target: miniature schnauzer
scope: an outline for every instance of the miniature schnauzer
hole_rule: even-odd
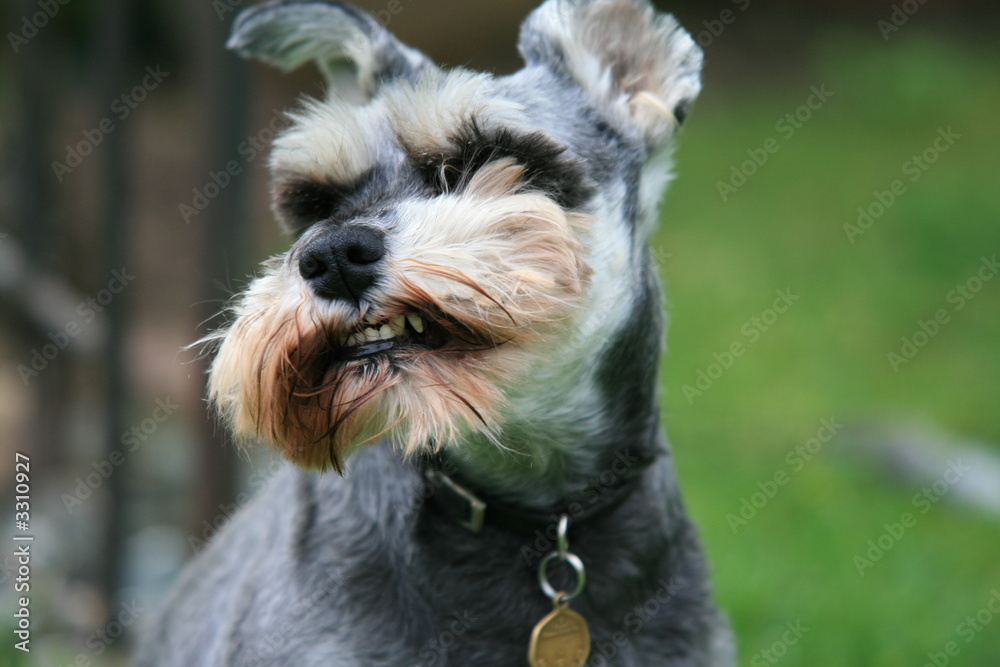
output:
[[[261,274],[234,303],[231,325],[208,338],[217,351],[210,375],[210,399],[240,440],[267,442],[293,463],[283,468],[186,571],[140,652],[139,666],[415,667],[726,666],[733,662],[728,626],[712,602],[702,549],[682,503],[670,455],[659,425],[657,379],[663,329],[660,288],[647,244],[669,176],[672,141],[700,89],[701,51],[671,16],[657,13],[647,0],[549,0],[529,16],[519,37],[525,68],[504,77],[440,67],[396,39],[379,21],[350,5],[330,0],[272,0],[242,13],[228,46],[288,71],[314,60],[328,83],[327,99],[306,101],[272,147],[273,211],[295,241],[288,252],[265,263]]]

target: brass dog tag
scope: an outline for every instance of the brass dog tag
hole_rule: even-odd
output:
[[[554,610],[539,622],[534,628],[529,647],[528,659],[530,667],[583,667],[589,656],[591,643],[588,625],[583,617],[569,609],[569,602],[557,602],[564,597],[565,593],[560,593],[555,597]]]

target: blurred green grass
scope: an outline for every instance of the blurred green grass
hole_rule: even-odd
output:
[[[996,518],[944,502],[922,515],[911,504],[917,489],[894,485],[842,452],[841,433],[797,474],[785,462],[786,453],[814,436],[824,417],[846,424],[882,419],[927,421],[957,434],[1000,443],[1000,278],[991,281],[958,313],[946,297],[975,274],[985,258],[1000,253],[999,123],[1000,65],[995,53],[912,30],[885,44],[862,31],[830,31],[792,82],[760,80],[706,90],[686,128],[677,157],[679,178],[666,199],[662,228],[654,240],[670,305],[669,349],[662,364],[665,417],[689,506],[700,526],[713,567],[718,599],[730,615],[741,647],[739,664],[921,666],[953,640],[961,651],[948,665],[1000,665],[1000,615],[968,642],[956,626],[983,608],[1000,584],[1000,527]],[[886,358],[942,307],[952,318],[912,361],[894,372]],[[907,510],[916,514],[916,524],[861,577],[853,560]],[[782,148],[725,202],[716,185],[771,136]],[[779,470],[790,471],[790,481],[735,535],[726,518]],[[898,178],[908,189],[853,245],[843,228]],[[788,288],[801,299],[752,345],[741,331],[742,325],[771,306],[776,290]],[[787,140],[774,125],[808,99],[810,86],[825,84],[835,95]],[[703,396],[686,397],[683,389],[737,340],[747,349]],[[962,136],[916,183],[903,173],[904,163],[931,146],[942,127]],[[780,639],[789,620],[810,629],[781,659],[762,654]]]

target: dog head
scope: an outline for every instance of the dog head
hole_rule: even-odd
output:
[[[630,307],[648,261],[646,243],[669,172],[666,149],[700,88],[701,52],[670,16],[655,13],[646,0],[549,0],[525,21],[519,45],[527,67],[508,77],[439,68],[424,55],[402,44],[372,17],[347,4],[317,0],[277,0],[245,11],[235,25],[230,48],[287,70],[315,60],[327,81],[327,99],[307,101],[272,146],[274,213],[295,241],[288,252],[265,263],[261,274],[234,303],[232,324],[209,337],[219,346],[210,377],[210,397],[237,435],[267,441],[303,468],[338,468],[354,448],[385,438],[411,452],[478,441],[490,447],[509,447],[511,432],[530,430],[533,424],[579,421],[579,412],[600,409],[578,396],[571,410],[560,396],[582,390],[613,333],[629,325]]]

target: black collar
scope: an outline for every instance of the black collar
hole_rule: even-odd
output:
[[[420,460],[419,468],[431,487],[425,497],[427,503],[447,514],[473,533],[479,533],[485,525],[513,532],[532,534],[539,529],[543,532],[558,522],[561,516],[567,515],[573,524],[590,521],[610,513],[622,505],[640,485],[641,475],[636,474],[618,479],[608,486],[588,486],[586,491],[574,500],[545,510],[520,506],[486,495],[458,476],[454,466],[438,457]]]

